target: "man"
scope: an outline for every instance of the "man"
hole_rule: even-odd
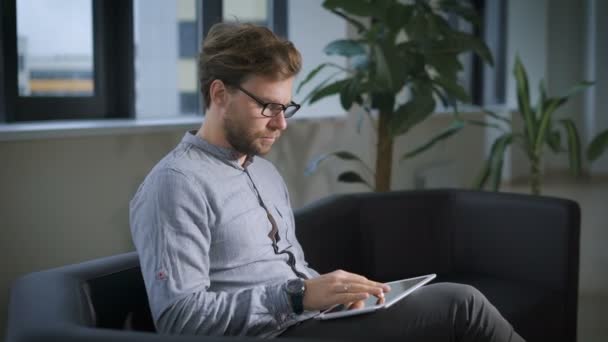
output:
[[[133,239],[139,255],[153,317],[158,331],[168,333],[216,335],[349,337],[373,336],[472,341],[522,341],[511,327],[479,292],[468,286],[453,284],[427,285],[400,303],[381,313],[321,322],[311,319],[318,311],[336,304],[360,307],[363,300],[372,295],[381,300],[388,287],[359,275],[339,270],[322,276],[308,266],[296,237],[293,215],[286,186],[274,166],[259,156],[266,154],[287,126],[286,120],[300,108],[291,98],[293,81],[301,66],[300,54],[290,42],[279,39],[269,29],[248,25],[217,24],[211,29],[204,43],[199,62],[200,80],[206,108],[204,123],[198,131],[188,132],[178,146],[155,166],[138,190],[131,203],[130,219]]]

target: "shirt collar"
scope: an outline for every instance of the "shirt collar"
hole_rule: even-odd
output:
[[[254,155],[249,155],[247,156],[243,165],[239,165],[239,158],[241,154],[232,148],[221,147],[210,143],[197,135],[196,129],[185,133],[182,142],[196,146],[202,150],[235,167],[241,169],[247,168],[254,160]]]

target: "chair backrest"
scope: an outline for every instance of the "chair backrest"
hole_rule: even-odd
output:
[[[371,193],[336,195],[316,202],[295,212],[297,237],[304,249],[307,260],[313,268],[322,273],[340,268],[380,280],[393,280],[404,276],[403,270],[407,270],[411,276],[430,273],[447,272],[450,266],[449,251],[450,236],[445,230],[449,229],[443,222],[449,197],[447,192],[411,192]],[[385,253],[393,255],[396,250],[400,251],[398,260],[387,257]],[[391,260],[390,264],[386,264],[386,260]]]

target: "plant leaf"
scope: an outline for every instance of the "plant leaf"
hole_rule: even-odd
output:
[[[504,122],[508,124],[509,126],[512,124],[510,119],[503,117],[492,111],[485,109],[483,109],[483,113],[488,115],[493,118]]]
[[[429,34],[427,17],[425,11],[421,11],[418,6],[417,9],[412,13],[408,22],[406,22],[405,28],[408,36],[411,40],[416,41],[424,40],[425,35]]]
[[[341,39],[330,42],[324,49],[325,54],[330,55],[337,55],[346,57],[350,57],[358,55],[365,55],[366,51],[364,47],[357,41],[350,39]]]
[[[307,166],[305,171],[305,175],[309,176],[315,172],[321,163],[332,157],[336,157],[345,160],[357,160],[363,163],[363,162],[359,157],[354,154],[350,152],[341,150],[342,151],[337,151],[323,154],[315,158],[309,162]]]
[[[608,130],[605,130],[594,137],[588,148],[587,153],[587,157],[589,161],[594,161],[598,159],[608,148]]]
[[[570,89],[565,97],[568,98],[575,95],[580,92],[585,90],[589,87],[595,84],[591,81],[583,81],[578,83]]]
[[[500,182],[502,178],[502,170],[505,150],[513,142],[513,134],[509,133],[505,133],[494,141],[491,148],[490,153],[484,164],[482,169],[473,182],[473,188],[478,189],[483,189],[491,176],[491,186],[493,191],[498,191],[500,187]]]
[[[433,137],[426,143],[404,154],[401,158],[401,160],[409,159],[427,150],[432,147],[437,143],[445,139],[450,137],[461,130],[464,126],[463,122],[459,120],[452,122],[449,126],[438,134]]]
[[[458,72],[462,70],[463,66],[459,59],[457,53],[430,53],[425,55],[426,63],[430,65],[440,74],[444,77],[454,80],[458,79],[457,78]]]
[[[566,129],[567,135],[568,154],[569,158],[570,169],[573,174],[578,177],[582,174],[581,146],[579,137],[578,132],[574,123],[571,119],[563,119],[559,121],[564,127]]]
[[[498,191],[500,187],[500,183],[502,179],[502,173],[504,158],[504,154],[508,146],[512,143],[513,137],[511,133],[504,134],[495,141],[491,149],[491,174],[492,178],[491,181],[492,191]]]
[[[333,9],[329,10],[336,15],[342,18],[348,22],[356,28],[358,33],[360,34],[366,31],[366,28],[364,24],[340,11]]]
[[[305,97],[302,101],[302,103],[305,103],[311,99],[316,93],[317,92],[324,87],[338,75],[342,73],[342,71],[339,71],[335,72],[329,76],[324,80],[315,86]]]
[[[369,64],[369,59],[367,55],[355,55],[357,56],[353,56],[350,60],[351,66],[354,70],[367,71],[366,69],[368,68]]]
[[[531,107],[530,101],[528,77],[525,69],[518,55],[516,57],[516,61],[514,69],[514,75],[516,79],[518,105],[520,113],[524,121],[527,134],[527,139],[532,148],[535,141],[536,123]]]
[[[299,93],[302,87],[310,81],[325,67],[329,65],[329,63],[322,63],[309,72],[305,79],[301,82],[300,83],[297,88],[296,93]]]
[[[455,82],[447,78],[446,78],[440,76],[432,80],[438,84],[450,95],[456,98],[461,101],[466,102],[470,102],[470,97],[467,92],[462,86]]]
[[[348,78],[346,79],[340,80],[332,83],[328,85],[314,91],[314,96],[313,94],[309,101],[309,104],[312,104],[317,101],[325,97],[329,96],[334,95],[341,91],[342,88],[352,79]]]
[[[429,43],[432,48],[430,52],[441,52],[458,53],[471,50],[477,54],[484,61],[490,65],[494,65],[494,61],[491,52],[486,44],[480,39],[470,34],[459,31],[451,30],[446,33],[446,37],[443,39],[435,41],[430,41]]]
[[[369,16],[374,9],[372,4],[366,1],[337,0],[325,0],[322,5],[325,8],[329,10],[334,10],[341,9],[353,15],[364,17]]]
[[[444,90],[440,89],[437,85],[432,85],[433,90],[434,94],[438,96],[441,101],[441,102],[445,108],[446,106],[446,108],[452,104],[452,101],[449,101],[447,97],[447,95]]]
[[[346,183],[361,183],[367,186],[371,189],[374,188],[357,173],[353,171],[347,171],[342,173],[338,176],[338,181]]]
[[[355,77],[349,80],[349,82],[344,85],[340,92],[340,101],[343,108],[348,111],[351,107],[356,98],[360,95],[359,78]]]
[[[475,9],[469,6],[463,5],[463,2],[452,0],[444,0],[440,2],[440,7],[445,11],[454,13],[463,18],[474,25],[478,27],[480,23],[479,17]]]
[[[541,106],[539,106],[539,111],[542,111],[539,118],[540,122],[537,128],[536,135],[536,140],[534,144],[534,149],[535,153],[539,153],[543,146],[546,140],[545,136],[546,136],[550,129],[552,115],[556,109],[565,103],[565,98],[550,98]]]
[[[391,72],[389,66],[385,57],[384,51],[382,49],[379,45],[374,45],[373,48],[374,57],[376,64],[376,78],[380,87],[387,90],[392,89],[392,79]]]
[[[421,88],[412,88],[412,99],[399,107],[393,114],[390,124],[391,133],[395,136],[406,133],[411,128],[425,119],[434,111],[436,103],[432,93],[432,88],[421,87]]]
[[[387,11],[386,22],[391,31],[396,32],[404,25],[402,24],[409,22],[411,16],[413,12],[413,5],[408,5],[402,4],[398,2],[393,2]]]
[[[371,92],[372,97],[371,102],[372,108],[379,109],[382,114],[391,114],[394,109],[394,105],[395,97],[392,92],[384,91],[386,92]]]
[[[469,119],[466,119],[465,122],[467,123],[475,126],[486,127],[494,128],[503,131],[505,131],[505,129],[499,125],[494,123],[489,123],[485,121]]]
[[[480,190],[484,188],[491,173],[491,158],[487,158],[489,159],[485,160],[482,169],[479,173],[474,180],[472,185],[473,189]]]
[[[554,153],[558,153],[563,152],[563,150],[561,146],[561,135],[559,131],[555,130],[548,135],[546,141],[549,146]]]

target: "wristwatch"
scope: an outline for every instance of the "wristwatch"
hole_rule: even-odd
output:
[[[305,283],[301,278],[295,278],[297,279],[292,279],[287,282],[286,287],[286,291],[290,299],[293,311],[296,314],[300,314],[304,311],[303,304],[303,300],[306,288]]]

